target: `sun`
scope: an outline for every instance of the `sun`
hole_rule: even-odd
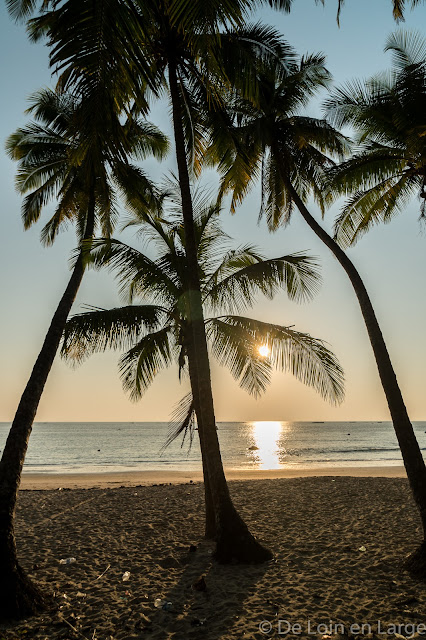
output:
[[[258,352],[260,356],[264,357],[268,357],[270,354],[270,348],[266,345],[262,345],[258,347]]]

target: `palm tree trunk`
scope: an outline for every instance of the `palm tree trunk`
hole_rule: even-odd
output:
[[[201,437],[199,434],[202,461],[204,484],[205,504],[205,528],[204,537],[208,540],[214,540],[216,536],[216,529],[215,512],[212,493],[209,479],[207,461],[205,453],[205,446],[201,446]],[[202,420],[199,420],[197,410],[196,412],[198,426]],[[202,433],[202,428],[200,433],[200,429],[198,434]]]
[[[193,211],[182,121],[176,65],[174,59],[169,59],[169,78],[178,171],[181,194],[187,260],[188,264],[188,305],[190,313],[190,333],[191,347],[195,355],[197,381],[194,395],[195,401],[199,403],[199,408],[201,420],[199,426],[200,443],[204,450],[208,472],[208,480],[214,505],[216,526],[216,548],[215,557],[220,562],[263,562],[272,558],[271,552],[260,545],[251,534],[232,503],[224,473],[217,434],[211,385],[210,370],[204,322],[198,267],[196,238],[193,217]]]
[[[32,614],[46,606],[48,599],[26,575],[18,562],[14,529],[16,504],[23,466],[33,423],[42,393],[59,346],[64,327],[82,280],[84,269],[82,253],[80,253],[67,286],[53,317],[39,354],[17,409],[0,462],[0,621],[21,617]],[[85,239],[93,236],[95,207],[94,190],[92,189],[88,210]]]
[[[346,254],[339,246],[324,230],[311,215],[291,183],[287,182],[287,187],[303,218],[314,232],[331,251],[343,268],[350,279],[359,303],[374,354],[381,382],[384,390],[409,481],[415,501],[420,512],[425,540],[420,549],[415,555],[415,561],[408,563],[413,570],[418,570],[426,576],[426,466],[408,414],[386,345],[370,299],[364,284],[357,270]]]
[[[187,342],[188,362],[191,388],[194,404],[195,413],[197,418],[197,422],[201,453],[204,483],[205,503],[205,539],[214,539],[216,535],[215,511],[208,473],[208,466],[205,446],[202,440],[204,433],[202,422],[203,418],[199,400],[196,369],[196,359],[189,340]]]

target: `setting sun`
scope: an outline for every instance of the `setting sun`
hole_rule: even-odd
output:
[[[258,353],[263,357],[268,357],[270,354],[270,349],[267,345],[263,345],[258,347]]]

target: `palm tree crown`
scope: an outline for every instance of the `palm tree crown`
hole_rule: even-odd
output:
[[[290,327],[272,324],[237,315],[235,311],[252,306],[259,293],[271,298],[283,287],[292,300],[310,299],[319,281],[315,262],[305,254],[294,254],[266,260],[256,248],[248,245],[223,251],[230,241],[219,225],[218,217],[220,206],[197,198],[195,222],[198,252],[199,271],[204,309],[209,312],[205,325],[212,352],[220,364],[227,366],[242,388],[255,395],[264,392],[274,366],[282,370],[289,370],[301,381],[315,388],[323,397],[335,402],[343,398],[343,373],[336,359],[323,342]],[[144,235],[157,244],[158,256],[154,261],[143,253],[117,240],[96,240],[91,251],[90,262],[96,267],[107,266],[115,271],[123,291],[131,300],[142,299],[144,303],[110,310],[95,310],[74,316],[67,323],[61,352],[65,357],[80,361],[90,354],[110,348],[127,350],[120,360],[120,371],[124,386],[135,400],[139,398],[161,369],[177,360],[180,372],[187,369],[189,333],[188,335],[187,268],[182,221],[178,208],[172,215],[158,217],[144,214],[136,220]],[[262,357],[257,349],[261,344],[270,347],[270,358]]]
[[[375,224],[390,221],[394,215],[404,209],[408,201],[416,195],[420,198],[421,217],[425,216],[426,198],[426,127],[425,122],[426,100],[426,39],[416,33],[401,32],[390,35],[385,48],[393,52],[394,67],[391,72],[377,76],[364,83],[356,82],[336,90],[325,104],[328,115],[338,126],[349,125],[355,128],[358,144],[357,152],[348,160],[332,170],[329,175],[329,190],[334,195],[350,195],[336,221],[335,229],[338,242],[344,247],[352,244]]]
[[[232,191],[231,211],[240,203],[257,178],[261,179],[262,197],[260,216],[265,215],[269,228],[273,230],[289,222],[294,206],[293,187],[304,203],[311,193],[323,211],[324,209],[323,177],[325,169],[333,164],[331,156],[343,156],[348,150],[348,141],[325,120],[301,115],[300,111],[320,88],[328,85],[331,77],[324,65],[324,55],[306,55],[298,60],[294,51],[290,48],[287,57],[282,61],[287,71],[276,74],[277,67],[270,73],[262,74],[259,93],[257,101],[248,101],[237,94],[229,102],[230,128],[223,127],[212,140],[209,155],[211,161],[218,164],[222,177],[222,191]]]
[[[26,229],[39,220],[43,208],[52,200],[57,202],[54,213],[42,230],[41,237],[44,244],[51,244],[60,230],[70,222],[76,223],[78,238],[82,241],[88,220],[89,200],[92,191],[95,208],[95,219],[103,236],[109,236],[117,218],[116,202],[120,191],[129,191],[137,184],[140,195],[144,194],[146,205],[150,205],[153,195],[152,186],[141,169],[130,163],[125,152],[131,153],[135,159],[142,159],[150,153],[161,159],[167,149],[167,140],[155,126],[133,118],[121,124],[118,114],[114,125],[127,140],[119,155],[112,148],[113,135],[98,140],[92,145],[87,144],[88,130],[81,127],[82,102],[69,94],[43,90],[33,96],[28,110],[36,119],[7,138],[6,149],[10,157],[18,162],[16,185],[20,193],[27,194],[22,203],[22,217]]]

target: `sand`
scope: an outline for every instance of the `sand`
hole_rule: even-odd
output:
[[[426,622],[426,586],[412,579],[401,567],[402,560],[421,540],[420,523],[410,495],[406,478],[334,476],[230,481],[230,489],[236,505],[253,532],[275,553],[275,560],[262,566],[221,566],[211,561],[211,544],[200,542],[203,530],[203,489],[200,483],[63,490],[21,490],[17,521],[17,540],[22,563],[33,579],[55,594],[55,607],[49,612],[0,630],[1,640],[29,638],[46,639],[128,640],[145,639],[166,640],[292,638],[395,638],[394,630],[407,637],[415,626]],[[169,612],[154,607],[156,597],[172,602]],[[208,590],[199,593],[191,587],[202,574]],[[60,558],[76,557],[74,564],[60,565]],[[367,626],[359,634],[355,624],[371,625],[372,636]],[[121,579],[126,571],[131,572],[128,582]],[[190,545],[197,545],[197,551],[189,552]]]
[[[23,473],[22,489],[95,488],[103,488],[119,486],[151,485],[155,483],[167,483],[178,484],[192,481],[197,482],[202,482],[202,471],[157,471],[141,471],[90,473],[51,474],[31,473]],[[372,466],[370,467],[343,467],[301,468],[269,470],[226,470],[227,480],[240,480],[269,479],[323,476],[386,477],[406,477],[404,466]]]

